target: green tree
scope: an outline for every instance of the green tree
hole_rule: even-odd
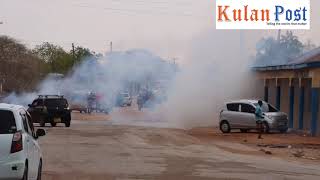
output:
[[[307,52],[312,50],[316,48],[317,46],[314,44],[313,44],[311,40],[307,40],[307,41],[304,45],[304,51]]]
[[[74,64],[78,64],[80,63],[87,58],[92,57],[96,56],[95,55],[95,53],[90,51],[90,49],[79,46],[77,46],[76,48],[75,46],[74,53],[72,49],[70,52],[70,55],[71,53],[74,57]]]
[[[44,72],[43,68],[46,64],[40,59],[32,54],[33,53],[22,44],[11,38],[6,36],[0,36],[0,81],[3,85],[3,90],[8,92],[13,91],[23,91],[30,90],[36,87]]]
[[[264,38],[260,40],[257,44],[256,63],[256,65],[263,65],[261,66],[270,65],[280,65],[288,63],[291,59],[300,55],[304,52],[305,47],[303,43],[300,41],[298,37],[294,35],[292,31],[287,31],[286,34],[282,35],[280,39],[281,40],[277,40],[272,37]]]
[[[292,31],[287,31],[286,34],[281,36],[280,41],[280,48],[286,51],[288,57],[294,57],[301,54],[303,51],[304,47],[303,43],[299,40],[298,36],[295,36]]]
[[[67,74],[72,67],[74,63],[74,60],[71,54],[67,53],[62,47],[46,42],[42,44],[37,46],[33,49],[33,53],[35,54],[47,64],[48,64],[48,72]]]

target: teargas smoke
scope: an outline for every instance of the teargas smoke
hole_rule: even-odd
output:
[[[127,92],[134,96],[144,89],[150,89],[156,87],[156,83],[169,81],[175,75],[175,66],[146,50],[139,50],[137,49],[124,52],[113,52],[103,57],[97,58],[89,58],[75,68],[72,74],[64,78],[57,74],[51,74],[40,84],[37,91],[32,93],[25,93],[19,94],[13,93],[6,97],[4,101],[9,103],[26,105],[31,103],[34,98],[39,94],[60,95],[64,95],[69,100],[70,104],[74,103],[78,104],[87,105],[87,97],[89,93],[94,93],[98,96],[99,94],[99,102],[102,107],[112,108],[115,104],[116,97],[118,93]]]
[[[167,118],[174,126],[184,128],[190,128],[202,126],[214,126],[218,125],[219,113],[225,102],[233,99],[250,98],[256,97],[253,92],[255,89],[255,81],[249,69],[251,63],[248,57],[248,52],[245,46],[241,32],[212,30],[203,34],[195,39],[191,48],[189,58],[186,64],[176,78],[169,92],[168,101],[163,108],[166,113]]]
[[[90,91],[99,94],[102,106],[111,107],[115,106],[115,101],[117,93],[126,91],[134,97],[143,90],[152,91],[154,98],[151,105],[146,103],[146,109],[143,116],[139,120],[117,113],[112,113],[112,118],[116,123],[132,125],[184,128],[189,128],[203,126],[214,126],[218,124],[219,113],[223,106],[225,101],[253,96],[255,89],[254,79],[249,70],[249,60],[247,50],[239,32],[223,31],[211,30],[215,33],[209,32],[203,33],[193,41],[193,45],[190,49],[190,53],[184,61],[183,66],[178,68],[175,64],[170,63],[147,51],[143,50],[133,50],[125,52],[114,52],[97,59],[92,58],[84,61],[83,63],[75,68],[72,74],[64,78],[56,77],[59,75],[53,75],[45,80],[39,87],[37,92],[20,94],[20,95],[13,93],[6,98],[7,102],[26,105],[32,101],[38,94],[56,94],[65,95],[71,103],[87,104],[86,97]]]

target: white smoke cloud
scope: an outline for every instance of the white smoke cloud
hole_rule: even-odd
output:
[[[31,103],[32,99],[38,94],[64,94],[68,96],[78,92],[86,93],[90,91],[95,91],[103,94],[105,103],[109,104],[113,95],[120,90],[126,90],[128,82],[138,82],[144,86],[155,87],[151,82],[161,81],[166,82],[167,92],[167,101],[155,107],[153,111],[147,110],[146,115],[139,120],[117,114],[112,120],[121,121],[125,124],[134,125],[136,120],[138,125],[184,128],[189,128],[201,126],[217,126],[219,113],[225,101],[247,97],[253,97],[253,91],[255,91],[254,81],[250,73],[250,60],[244,41],[241,41],[241,33],[233,31],[222,31],[212,30],[195,37],[190,48],[190,53],[186,55],[188,58],[184,60],[185,64],[177,72],[174,66],[164,61],[159,57],[145,50],[133,50],[125,52],[115,52],[97,60],[89,60],[85,61],[75,69],[72,75],[61,80],[56,80],[48,79],[41,84],[38,91],[33,93],[18,95],[12,94],[5,99],[12,103],[24,104]],[[159,120],[165,124],[154,123]]]
[[[223,31],[212,30],[212,31],[203,33],[198,37],[195,38],[190,49],[190,54],[186,64],[176,78],[173,86],[170,90],[167,103],[163,108],[165,109],[168,121],[170,121],[178,127],[187,128],[202,126],[214,126],[218,124],[219,113],[225,101],[229,101],[232,99],[238,99],[246,97],[254,97],[249,90],[254,90],[252,85],[254,82],[249,70],[250,64],[248,54],[245,46],[245,42],[241,42],[240,33],[233,31]]]
[[[114,97],[118,92],[125,91],[129,91],[129,85],[132,83],[137,83],[143,88],[151,84],[164,78],[171,78],[174,74],[173,66],[159,57],[154,55],[150,52],[145,50],[131,50],[124,52],[114,52],[98,59],[88,59],[74,69],[73,73],[65,78],[49,77],[40,84],[36,92],[19,94],[13,93],[5,98],[5,102],[26,105],[32,103],[32,100],[40,94],[51,95],[64,95],[72,101],[76,101],[86,105],[86,95],[90,92],[98,93],[103,97],[102,104],[107,106],[114,105]]]

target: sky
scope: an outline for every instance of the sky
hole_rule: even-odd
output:
[[[164,58],[175,58],[182,63],[195,38],[205,32],[210,32],[215,33],[215,0],[30,0],[26,1],[16,0],[0,0],[0,34],[10,36],[31,47],[46,41],[60,45],[69,50],[72,44],[84,46],[102,53],[109,51],[111,40],[113,43],[113,49],[119,51],[138,48],[148,49]],[[311,40],[316,44],[320,45],[320,15],[319,17],[320,4],[320,0],[311,0],[312,12],[311,18],[312,18],[311,30],[294,31],[304,40]],[[250,51],[254,50],[256,41],[265,36],[276,36],[276,31],[256,30],[243,30],[245,45]]]

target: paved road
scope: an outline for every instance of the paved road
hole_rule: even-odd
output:
[[[221,144],[214,142],[206,143],[190,135],[183,130],[134,126],[114,125],[104,121],[92,121],[88,122],[78,121],[74,121],[71,128],[58,127],[56,128],[48,128],[47,136],[43,137],[40,142],[43,149],[44,159],[44,180],[81,180],[124,179],[145,179],[188,180],[195,179],[199,180],[220,179],[240,179],[265,180],[287,179],[320,180],[320,165],[315,164],[311,165],[301,164],[297,162],[289,162],[270,156],[263,157],[257,156],[234,154],[223,150],[219,148]],[[237,144],[233,144],[242,148],[246,148]]]

